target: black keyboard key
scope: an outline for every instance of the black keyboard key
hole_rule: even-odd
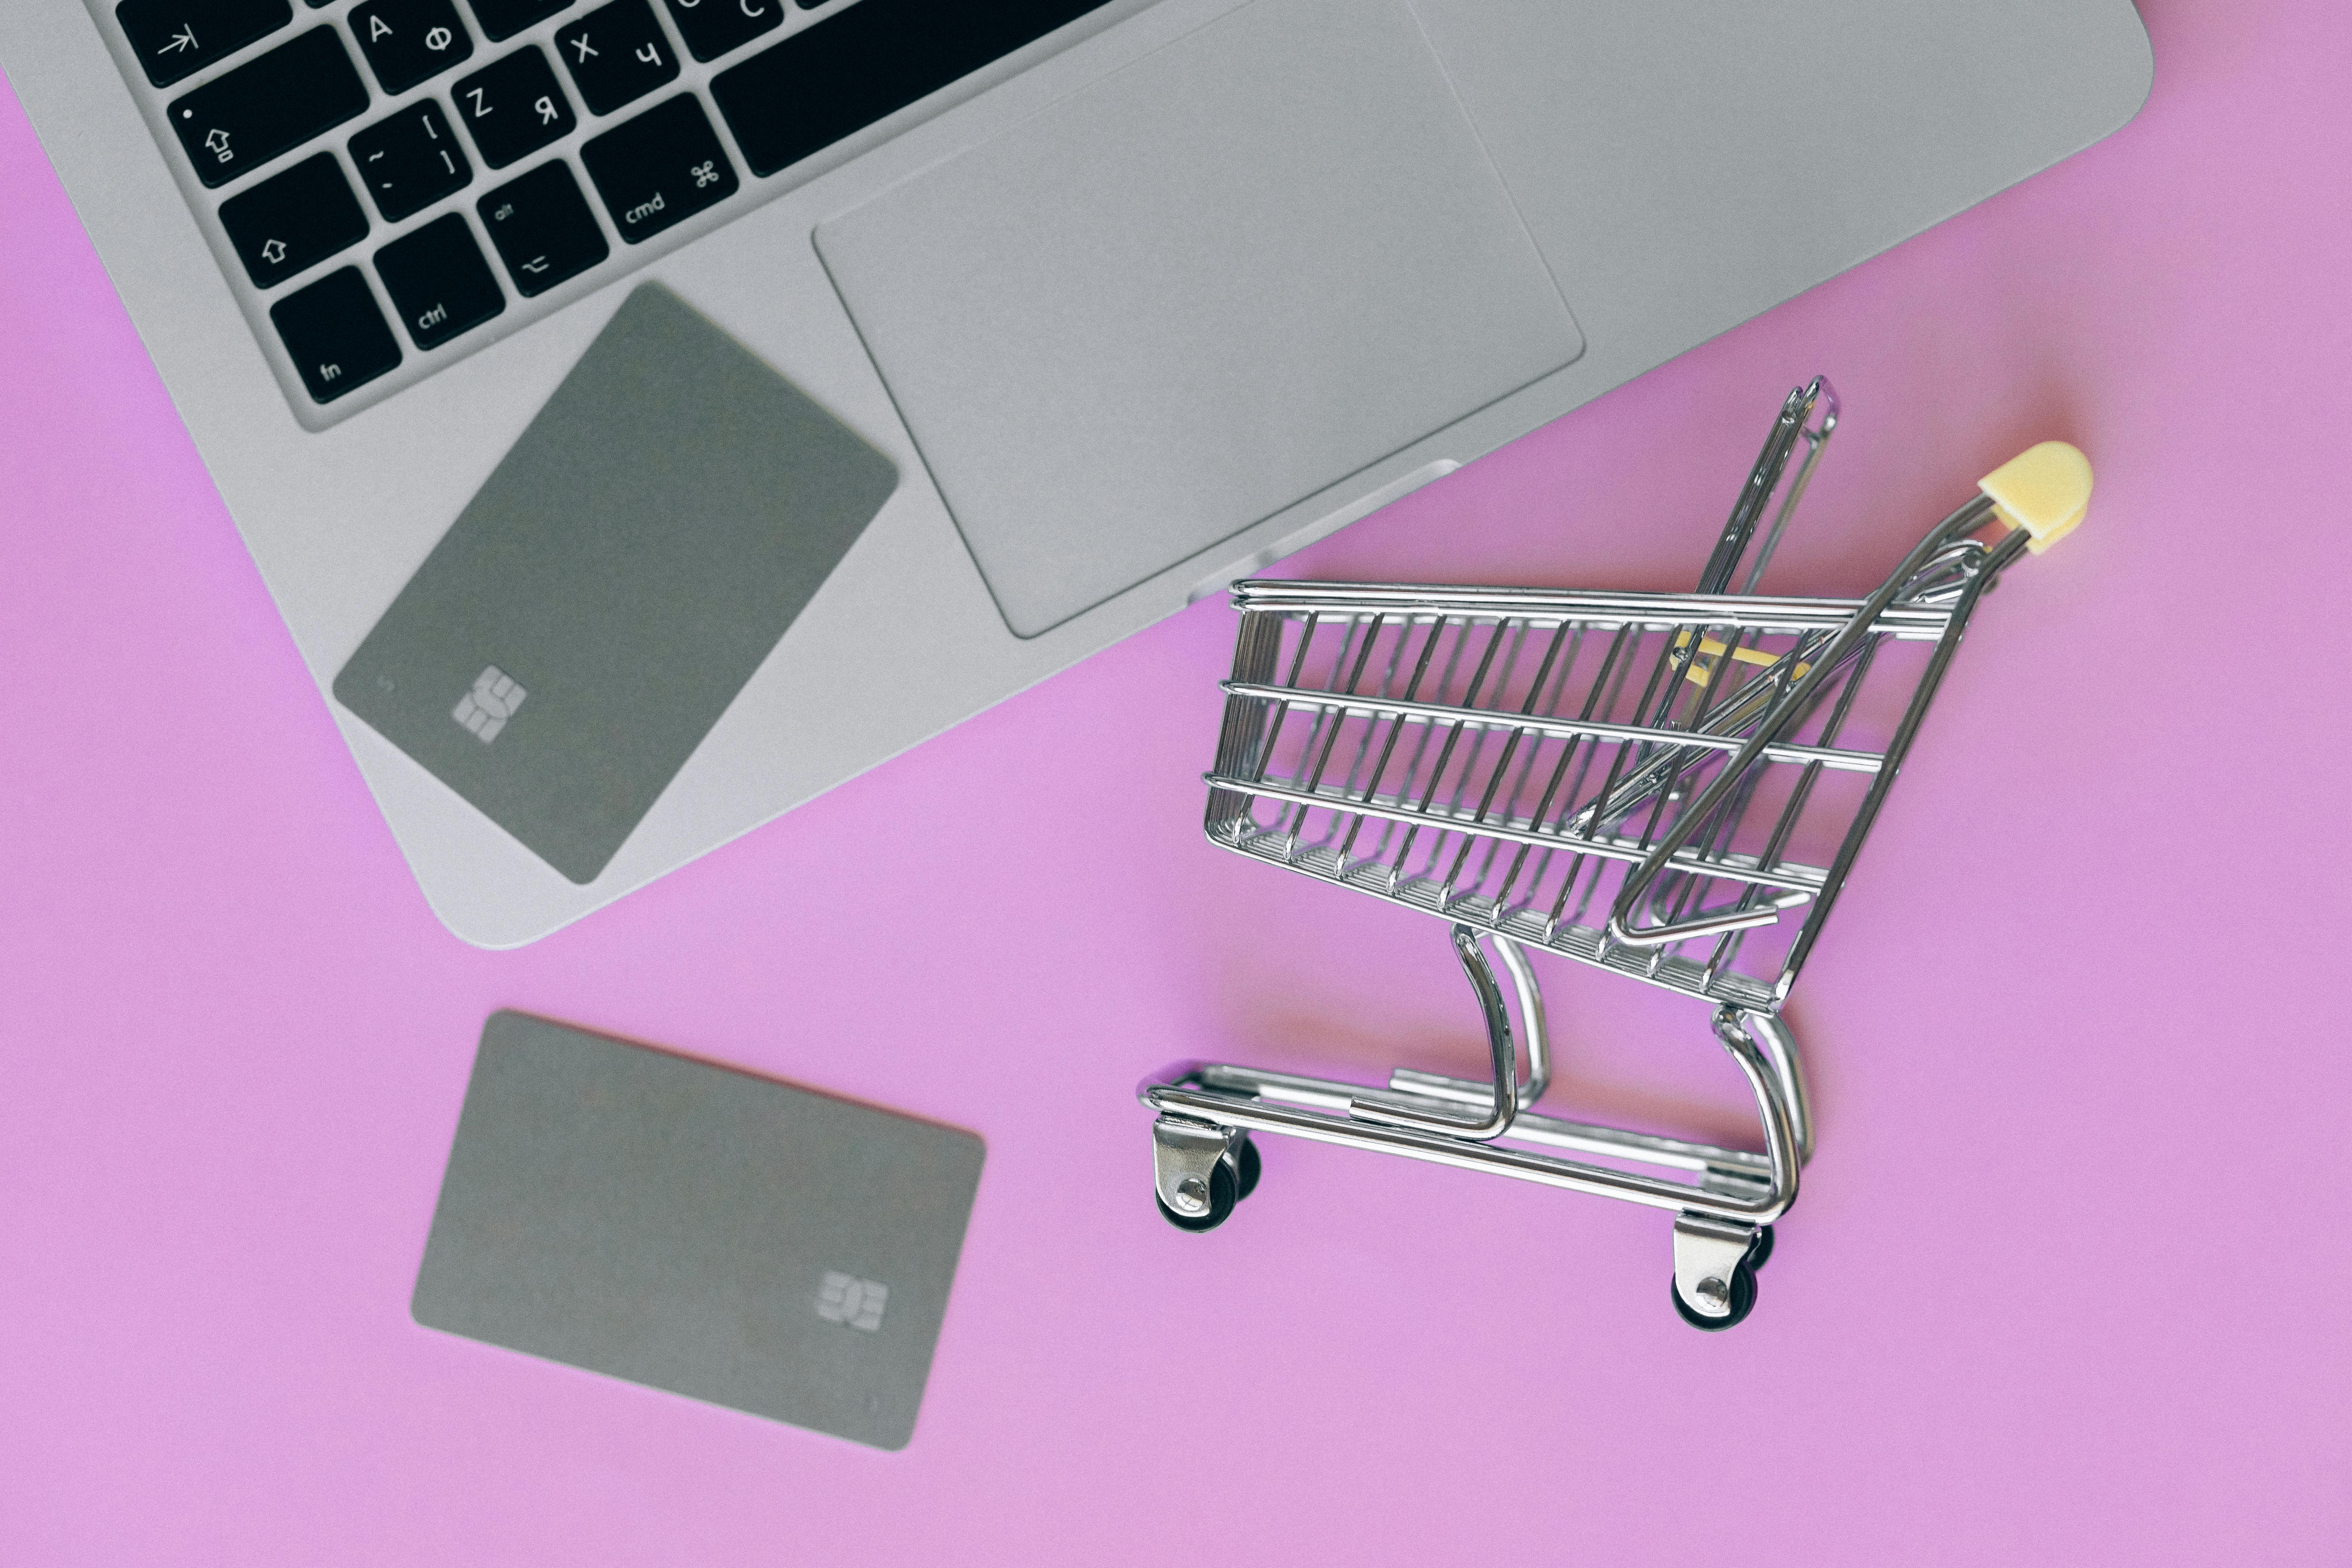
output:
[[[755,175],[772,174],[1095,9],[1106,0],[865,0],[860,4],[804,30],[712,79],[711,91]]]
[[[287,0],[122,0],[114,12],[149,80],[156,87],[169,86],[292,21],[292,10]]]
[[[504,297],[461,214],[453,212],[383,247],[376,256],[376,268],[394,307],[419,348],[430,350],[502,312]]]
[[[459,119],[464,121],[489,167],[504,167],[571,132],[577,121],[543,54],[534,46],[527,47],[455,83],[453,96]]]
[[[784,17],[782,0],[666,0],[669,13],[695,59],[707,62],[781,26]]]
[[[468,0],[485,36],[492,41],[502,40],[569,6],[573,0]]]
[[[555,36],[556,47],[589,110],[597,114],[606,114],[670,82],[677,77],[680,66],[646,0],[614,0],[561,29]]]
[[[451,0],[370,0],[352,10],[347,22],[385,92],[395,95],[471,57],[474,46]]]
[[[222,223],[256,287],[268,289],[365,237],[370,225],[331,153],[320,153],[224,202],[218,211]]]
[[[215,187],[367,110],[368,94],[333,26],[320,26],[173,101],[167,113],[204,184]]]
[[[689,94],[676,98],[583,144],[582,160],[625,241],[635,244],[719,202],[738,189],[737,177],[698,100]]]
[[[471,166],[436,102],[428,98],[353,136],[349,144],[351,158],[385,219],[394,223],[467,184],[472,175]]]
[[[568,166],[559,159],[480,197],[477,210],[518,291],[526,297],[541,294],[608,258],[609,245]]]
[[[269,312],[310,394],[317,403],[326,404],[391,371],[402,362],[402,353],[385,323],[364,278],[355,267],[346,267],[277,302]]]

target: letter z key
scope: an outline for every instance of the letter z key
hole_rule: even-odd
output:
[[[505,167],[570,133],[577,122],[544,55],[536,46],[527,46],[453,84],[452,96],[456,110],[490,168]]]

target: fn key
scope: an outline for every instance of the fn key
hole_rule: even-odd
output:
[[[738,179],[697,99],[689,94],[672,99],[584,144],[581,158],[625,240],[635,244],[717,204],[737,191]]]
[[[397,367],[403,355],[375,303],[373,293],[357,268],[346,267],[277,302],[269,312],[313,401],[324,405]]]

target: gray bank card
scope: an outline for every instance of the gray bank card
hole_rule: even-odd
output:
[[[633,292],[345,664],[332,688],[340,701],[571,880],[585,884],[601,872],[896,488],[895,466],[730,338],[656,284]]]
[[[912,1434],[978,1183],[984,1146],[972,1133],[504,1011],[486,1024],[412,1301],[419,1324],[883,1448],[903,1448]]]

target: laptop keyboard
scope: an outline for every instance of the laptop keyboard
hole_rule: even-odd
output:
[[[181,182],[283,382],[308,425],[364,387],[370,403],[708,230],[672,231],[714,211],[719,222],[791,187],[788,172],[836,143],[1107,3],[1103,0],[119,0],[110,19],[145,80],[132,84],[173,134],[164,150],[195,183]]]

